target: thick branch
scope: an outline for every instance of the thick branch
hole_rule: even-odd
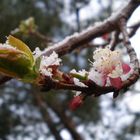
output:
[[[98,23],[94,26],[92,26],[80,33],[75,33],[75,34],[64,39],[63,41],[53,45],[54,46],[51,46],[42,53],[42,55],[48,55],[52,53],[54,51],[60,55],[58,56],[64,55],[70,52],[84,44],[89,42],[90,41],[95,38],[103,35],[103,34],[111,32],[118,29],[118,22],[121,18],[125,18],[125,20],[128,20],[131,15],[135,9],[139,6],[140,2],[139,2],[135,0],[131,0],[121,11],[115,14],[114,14],[103,22],[99,23]]]
[[[140,21],[138,21],[138,22],[133,25],[132,25],[128,27],[130,30],[129,37],[132,37],[136,32],[140,26]]]
[[[115,48],[115,47],[117,44],[119,40],[119,31],[117,31],[113,33],[113,36],[111,41],[110,44],[111,47],[109,48],[113,51]]]
[[[44,55],[48,55],[52,53],[54,51],[59,54],[59,56],[65,55],[66,54],[72,51],[77,48],[82,46],[90,41],[95,38],[101,36],[106,33],[112,32],[113,31],[118,30],[118,22],[122,17],[126,19],[124,20],[128,20],[128,19],[136,8],[139,6],[140,2],[139,0],[131,0],[121,11],[116,14],[114,14],[102,23],[98,23],[94,26],[92,26],[80,33],[77,33],[66,38],[61,42],[56,44],[55,44],[47,49],[41,54]],[[37,33],[36,36],[37,36],[42,40],[48,42],[48,39],[47,39],[43,36]],[[0,84],[4,83],[4,82],[9,80],[11,78],[4,77],[4,81],[3,78],[1,83],[0,81]],[[87,46],[90,47],[91,45]]]

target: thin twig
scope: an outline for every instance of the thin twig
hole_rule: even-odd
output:
[[[140,26],[140,21],[139,21],[133,25],[127,27],[130,29],[129,37],[132,37],[136,32]]]
[[[112,52],[115,48],[115,47],[119,41],[119,31],[117,31],[113,33],[113,35],[112,39],[110,43],[110,50],[112,50]]]
[[[128,80],[124,81],[123,86],[123,87],[127,87],[133,84],[138,80],[139,76],[139,62],[135,51],[131,44],[130,40],[129,42],[129,38],[126,28],[126,21],[123,17],[120,21],[120,29],[123,35],[124,41],[124,45],[125,45],[130,58],[130,62],[133,66],[134,73],[133,71],[133,73]]]
[[[42,34],[38,31],[30,31],[29,34],[36,37],[47,45],[51,42],[53,41],[48,37]]]

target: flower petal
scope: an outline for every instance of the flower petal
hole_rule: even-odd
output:
[[[79,79],[75,78],[73,78],[74,84],[81,87],[88,87],[88,86],[81,82],[80,81]]]
[[[105,86],[107,82],[107,76],[105,74],[102,78],[102,82],[103,86]]]
[[[128,64],[124,63],[122,65],[123,73],[126,74],[131,70],[131,68]]]
[[[114,78],[109,77],[111,85],[117,89],[120,89],[122,86],[122,81],[120,77]]]
[[[81,96],[75,96],[70,103],[69,106],[71,110],[75,110],[79,107],[80,107],[83,102],[81,98]]]

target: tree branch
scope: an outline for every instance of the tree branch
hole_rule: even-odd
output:
[[[74,50],[75,49],[80,47],[89,42],[93,39],[97,37],[102,36],[103,34],[118,30],[118,21],[123,17],[127,21],[135,9],[139,6],[140,2],[139,0],[131,0],[121,11],[115,14],[114,14],[103,22],[102,23],[98,23],[94,26],[92,26],[85,30],[80,33],[75,33],[75,34],[65,38],[64,40],[51,46],[42,52],[42,55],[48,55],[52,53],[54,51],[59,54],[59,56],[65,55],[66,54]],[[11,79],[10,77],[4,77],[4,79],[0,80],[1,81],[0,84],[2,84],[7,81]],[[37,36],[44,41],[47,41],[48,43],[48,39],[47,39],[43,36],[39,34],[36,34],[36,36]],[[93,47],[92,45],[88,45],[87,47]],[[132,33],[133,35],[133,32]]]
[[[86,29],[80,33],[76,33],[68,37],[67,37],[62,41],[58,43],[51,46],[45,50],[44,51],[42,54],[43,55],[49,55],[54,51],[59,54],[59,56],[65,55],[66,54],[70,52],[84,44],[89,42],[90,41],[95,38],[103,35],[103,34],[111,32],[119,29],[118,26],[118,22],[121,18],[125,18],[126,22],[132,14],[135,9],[139,6],[140,2],[140,1],[136,0],[131,0],[123,9],[118,12],[119,13],[114,14],[103,22],[97,24]]]

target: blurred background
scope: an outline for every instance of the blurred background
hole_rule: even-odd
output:
[[[33,85],[23,83],[15,80],[11,80],[0,87],[0,140],[140,140],[140,93],[139,82],[128,89],[125,89],[117,99],[112,99],[112,93],[96,98],[88,98],[85,102],[82,107],[75,111],[71,111],[69,108],[69,101],[73,98],[73,93],[70,91],[65,91],[61,90],[57,91],[41,92],[38,88]],[[0,42],[5,42],[6,38],[13,30],[17,28],[22,21],[30,17],[34,18],[36,25],[36,30],[42,34],[50,38],[55,42],[62,40],[64,37],[80,31],[98,21],[102,21],[116,11],[125,5],[129,1],[113,0],[0,0]],[[95,48],[86,49],[80,50],[76,50],[70,54],[63,56],[63,64],[61,68],[63,71],[67,72],[73,68],[79,70],[83,68],[88,69],[89,67],[88,58],[92,59],[92,52]],[[46,44],[40,39],[35,34],[17,34],[17,37],[24,41],[33,51],[37,46],[42,49],[46,47]],[[140,44],[138,37],[140,33],[139,29],[137,33],[131,40],[134,45],[139,56],[138,44]],[[92,42],[100,44],[108,39],[109,35],[96,39]],[[140,11],[137,10],[134,14],[129,22],[132,23],[138,20],[138,14]],[[123,50],[121,44],[119,47]]]

